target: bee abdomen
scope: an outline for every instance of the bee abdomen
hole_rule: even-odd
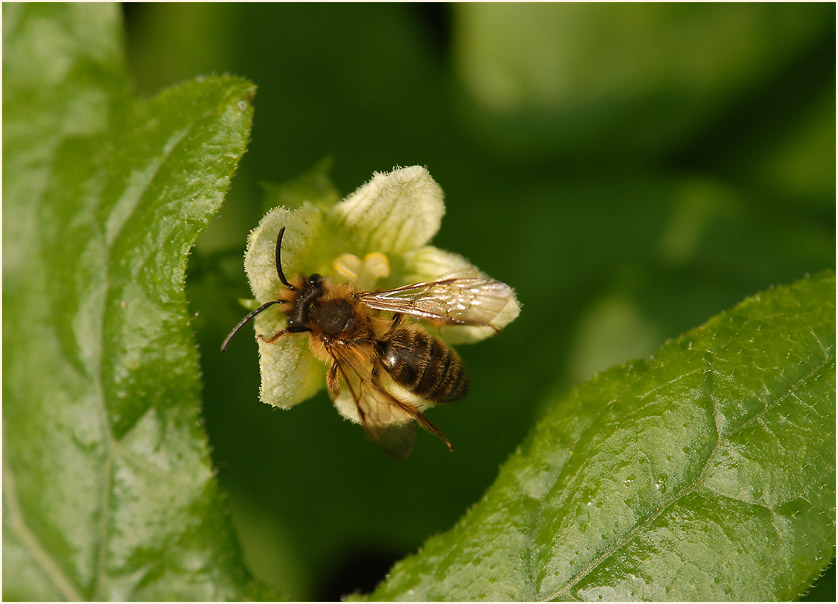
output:
[[[378,347],[381,361],[393,380],[423,398],[438,402],[454,401],[464,397],[468,389],[468,378],[457,353],[438,339],[418,329],[401,329],[396,331],[385,341],[379,343]]]

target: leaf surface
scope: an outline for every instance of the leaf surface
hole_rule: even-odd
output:
[[[788,600],[801,595],[833,559],[835,539],[835,278],[832,272],[759,294],[663,346],[653,357],[610,369],[561,398],[502,469],[494,485],[450,532],[430,539],[419,553],[398,563],[370,600]]]
[[[196,237],[219,208],[249,137],[254,85],[235,77],[200,78],[166,90],[150,101],[131,97],[123,69],[118,6],[97,4],[4,5],[3,270],[3,597],[21,600],[210,600],[265,596],[244,569],[214,472],[201,422],[198,360],[188,321],[183,281],[187,257]]]

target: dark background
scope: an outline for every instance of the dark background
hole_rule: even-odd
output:
[[[576,384],[610,365],[653,353],[662,343],[758,291],[835,265],[835,6],[831,4],[524,5],[480,4],[126,4],[127,59],[137,90],[146,95],[195,75],[228,72],[246,77],[259,86],[252,138],[220,217],[201,238],[190,260],[189,295],[202,361],[206,426],[249,565],[257,576],[297,599],[330,599],[375,586],[395,560],[417,550],[428,536],[449,529],[494,480],[497,470],[548,406]],[[464,255],[482,269],[516,288],[523,306],[521,317],[496,338],[460,350],[474,382],[466,401],[431,411],[429,416],[459,448],[453,455],[431,435],[420,434],[414,453],[405,463],[391,460],[334,411],[325,392],[288,412],[259,403],[256,345],[244,337],[222,357],[217,348],[243,312],[236,299],[250,296],[241,262],[247,233],[263,215],[260,182],[289,180],[328,156],[334,158],[333,180],[344,194],[393,165],[425,164],[446,192],[447,214],[434,244]]]

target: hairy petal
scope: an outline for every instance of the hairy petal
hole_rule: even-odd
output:
[[[472,268],[479,271],[464,256],[428,245],[406,252],[402,257],[402,262],[400,269],[399,279],[407,283],[413,283],[433,280],[444,274],[459,270]]]
[[[288,334],[269,344],[258,339],[260,362],[260,371],[262,379],[260,391],[260,401],[285,410],[315,395],[325,385],[325,365],[314,357],[309,347],[307,334]],[[284,328],[285,320],[281,313],[273,307],[256,317],[255,324],[256,333],[261,334],[267,339]]]
[[[281,256],[282,270],[288,280],[302,271],[307,274],[315,271],[308,269],[316,264],[314,252],[322,219],[322,210],[306,204],[293,212],[282,207],[275,208],[266,214],[250,235],[245,256],[245,269],[254,295],[260,304],[277,298],[284,287],[277,274],[275,253],[277,236],[282,227],[286,228],[282,243]],[[308,345],[308,337],[304,334],[288,334],[271,343],[258,340],[261,378],[260,399],[265,403],[280,408],[287,409],[313,396],[324,384],[325,366],[313,356]],[[269,339],[285,327],[285,318],[277,305],[264,311],[254,319],[255,333]]]
[[[334,207],[329,216],[329,221],[337,235],[352,243],[354,254],[377,252],[389,254],[400,254],[426,244],[439,229],[445,210],[442,190],[424,167],[413,166],[405,168],[397,168],[388,173],[375,173],[372,179]]]
[[[257,227],[250,233],[247,250],[245,254],[245,268],[253,293],[260,304],[277,298],[283,286],[278,276],[275,257],[276,240],[280,229],[284,226],[286,230],[282,242],[281,259],[283,272],[288,280],[300,272],[307,274],[317,272],[320,264],[315,249],[322,220],[322,210],[306,204],[299,209],[291,211],[283,207],[274,208],[264,216]]]

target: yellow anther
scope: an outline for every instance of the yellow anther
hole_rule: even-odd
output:
[[[359,272],[361,271],[362,263],[358,257],[352,254],[342,254],[333,261],[333,267],[336,272],[348,279],[355,281],[358,277]]]
[[[380,279],[385,278],[390,275],[390,268],[387,256],[379,252],[374,252],[366,255],[363,260],[352,254],[343,254],[334,259],[332,266],[338,274],[353,282],[360,290],[372,290]]]

